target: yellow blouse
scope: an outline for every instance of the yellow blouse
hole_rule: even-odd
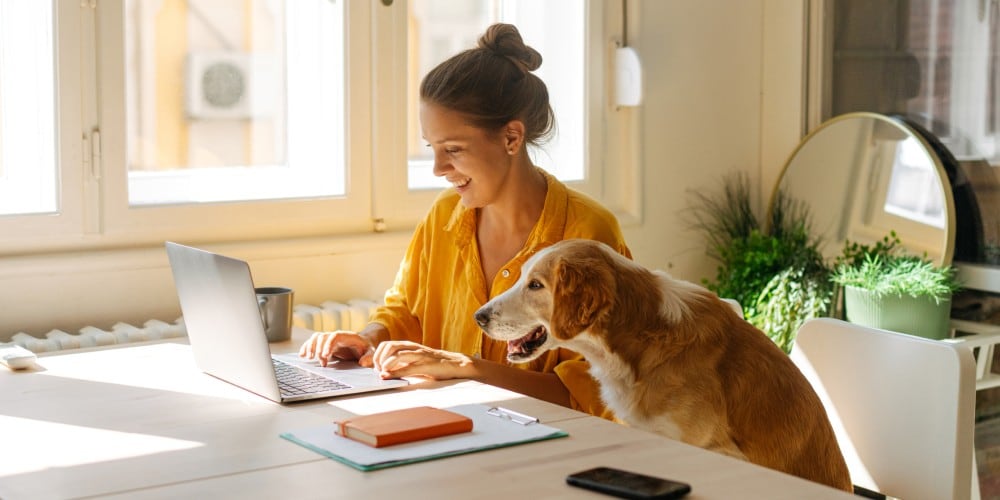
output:
[[[585,238],[604,242],[624,255],[632,258],[613,214],[594,200],[569,188],[554,177],[543,171],[547,181],[547,192],[542,213],[522,249],[498,273],[490,288],[483,274],[477,241],[475,210],[466,209],[453,189],[446,190],[437,198],[426,217],[417,227],[399,269],[393,286],[385,293],[385,304],[376,311],[371,320],[385,326],[393,340],[408,340],[428,346],[506,364],[506,343],[485,337],[472,315],[491,298],[510,288],[519,278],[521,265],[535,252],[564,239]],[[588,374],[589,364],[579,355],[567,349],[548,351],[533,362],[512,366],[556,374],[570,392],[572,408],[596,415],[612,418],[601,402],[597,382]]]

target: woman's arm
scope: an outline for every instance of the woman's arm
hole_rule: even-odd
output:
[[[373,358],[373,365],[383,378],[397,378],[409,376],[422,376],[438,380],[462,378],[475,380],[564,406],[570,406],[570,393],[556,374],[525,370],[459,353],[431,348],[414,342],[404,341],[381,342],[376,349]]]
[[[470,377],[482,382],[566,407],[570,407],[570,393],[559,377],[555,374],[520,369],[486,360],[478,359],[473,363],[477,375]]]
[[[368,324],[365,328],[358,332],[359,335],[369,341],[373,347],[378,345],[383,342],[390,340],[390,335],[388,329],[382,324],[373,322]]]

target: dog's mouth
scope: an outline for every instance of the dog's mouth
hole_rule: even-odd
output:
[[[543,345],[547,339],[547,332],[545,326],[539,325],[528,334],[520,338],[508,341],[508,358],[513,361],[520,360],[524,360],[531,357],[539,347]]]

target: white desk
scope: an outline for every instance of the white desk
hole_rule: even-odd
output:
[[[282,406],[201,373],[194,365],[188,346],[181,341],[121,347],[40,357],[38,369],[25,372],[0,371],[0,497],[6,500],[89,497],[112,498],[437,498],[608,498],[565,485],[565,475],[601,464],[685,481],[693,485],[690,498],[794,499],[856,498],[843,492],[494,387],[469,381],[427,382],[397,390]],[[568,431],[569,437],[364,473],[324,457],[277,436],[284,431],[317,425],[345,416],[425,404],[443,407],[459,403],[495,403],[541,418],[542,422]],[[292,343],[274,346],[283,352],[293,350]]]

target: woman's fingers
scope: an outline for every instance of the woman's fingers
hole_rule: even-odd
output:
[[[319,344],[321,343],[325,332],[314,332],[307,341],[302,344],[299,351],[299,356],[310,359],[316,356]]]
[[[358,364],[364,367],[374,368],[373,356],[374,358],[374,349],[370,349],[358,359]]]
[[[356,333],[348,331],[336,331],[334,332],[316,332],[300,347],[299,356],[310,359],[317,359],[322,366],[326,366],[332,359],[351,360],[359,360],[373,349],[368,341]]]
[[[462,354],[431,348],[409,341],[388,341],[380,343],[377,348],[373,348],[367,339],[353,332],[343,331],[334,332],[316,332],[300,347],[299,356],[318,360],[322,366],[327,366],[331,360],[357,360],[360,365],[374,368],[384,378],[397,378],[414,375],[419,375],[439,379],[461,378],[469,375],[468,370],[472,363],[470,358]]]
[[[374,352],[372,360],[374,368],[378,371],[385,371],[385,364],[388,359],[396,355],[396,353],[402,350],[417,350],[425,347],[417,343],[406,341],[389,341],[380,343]]]

